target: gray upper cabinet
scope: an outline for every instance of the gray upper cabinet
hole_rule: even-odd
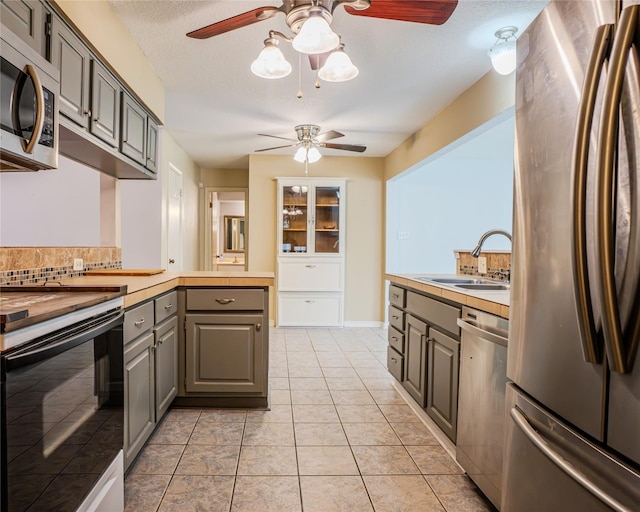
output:
[[[147,117],[147,132],[146,155],[146,161],[145,165],[150,171],[157,172],[158,156],[158,148],[159,126],[151,117]]]
[[[123,93],[122,98],[122,125],[120,147],[120,151],[142,165],[146,164],[146,139],[147,115],[143,108],[128,94]]]
[[[111,146],[117,147],[119,143],[120,123],[120,105],[121,87],[119,83],[107,69],[96,60],[92,60],[91,89],[91,107],[90,132]]]
[[[91,53],[85,45],[59,18],[54,16],[52,22],[51,62],[60,70],[60,98],[59,105],[61,114],[83,128],[88,128],[90,111],[90,69]]]
[[[0,0],[0,17],[3,25],[4,25],[38,52],[42,56],[47,57],[46,52],[47,46],[45,25],[48,13],[43,4],[38,0]]]

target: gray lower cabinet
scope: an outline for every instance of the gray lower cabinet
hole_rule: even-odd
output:
[[[60,82],[59,113],[83,128],[88,129],[90,109],[90,62],[92,57],[90,51],[80,39],[55,15],[52,20],[51,49],[51,62],[60,70]]]
[[[427,397],[426,412],[452,440],[456,440],[459,366],[460,342],[442,333],[436,329],[430,327],[428,342],[427,387]]]
[[[48,13],[43,4],[38,0],[0,0],[0,16],[3,25],[13,32],[41,55],[46,58],[47,38],[45,28],[47,21]]]
[[[107,69],[96,60],[92,60],[92,66],[91,94],[91,114],[89,131],[95,136],[99,138],[111,146],[117,147],[119,142],[120,124],[120,105],[121,87],[119,83]]]
[[[129,467],[155,428],[154,379],[155,368],[154,359],[154,333],[148,330],[145,334],[125,345],[124,359],[125,375],[125,396],[124,449],[125,469]]]
[[[263,316],[259,314],[210,315],[188,314],[186,318],[186,377],[185,388],[187,392],[208,393],[230,393],[243,392],[256,393],[265,391],[266,382],[263,361],[264,357],[263,330]]]
[[[402,384],[407,391],[422,408],[426,403],[426,389],[427,347],[427,331],[428,327],[426,323],[409,314],[406,319],[405,351],[404,358],[404,380]]]
[[[177,363],[178,345],[178,320],[176,314],[170,318],[157,325],[154,329],[155,339],[155,413],[156,423],[158,423],[168,409],[177,394],[178,388],[178,367]]]

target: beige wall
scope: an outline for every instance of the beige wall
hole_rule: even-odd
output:
[[[52,0],[62,12],[89,41],[95,49],[110,65],[122,79],[139,97],[161,122],[164,120],[165,106],[165,90],[164,86],[137,44],[116,16],[108,2],[104,1],[76,0]]]
[[[384,239],[383,234],[384,211],[383,206],[383,162],[381,158],[355,157],[325,157],[308,168],[310,177],[335,178],[347,178],[346,221],[345,322],[362,322],[381,321],[384,317],[382,313],[383,303],[381,281],[383,270]],[[250,252],[249,271],[276,271],[276,177],[304,177],[304,168],[290,156],[250,155],[249,178],[249,248]]]
[[[490,71],[462,94],[422,128],[413,134],[385,158],[385,180],[390,179],[447,146],[495,117],[515,104],[515,72],[507,76],[500,75],[494,71]]]

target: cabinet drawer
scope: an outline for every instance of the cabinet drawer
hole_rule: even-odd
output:
[[[264,308],[264,293],[262,289],[208,289],[187,289],[186,294],[186,304],[187,310],[221,310],[232,311],[249,310],[262,311]]]
[[[133,340],[142,334],[152,329],[154,325],[154,301],[149,301],[125,312],[124,325],[124,342],[127,343]]]
[[[156,324],[162,321],[177,312],[177,291],[173,291],[155,299],[155,322]]]
[[[391,347],[387,347],[387,366],[388,370],[395,379],[402,382],[403,378],[403,374],[404,360],[403,356],[398,353]]]
[[[389,346],[393,347],[396,351],[403,355],[404,351],[404,334],[395,328],[390,326],[388,330],[388,338]]]
[[[342,265],[340,261],[331,261],[315,262],[311,260],[293,261],[279,262],[278,267],[278,291],[312,291],[316,292],[335,291],[342,291]]]
[[[333,295],[323,296],[300,295],[296,294],[288,295],[278,294],[278,321],[280,326],[342,326],[342,310],[341,297]]]
[[[406,293],[405,289],[399,287],[394,285],[389,285],[389,303],[396,306],[400,308],[405,308],[406,304]]]
[[[460,337],[460,329],[457,323],[457,319],[461,317],[461,309],[443,303],[437,300],[412,292],[407,292],[407,309],[411,314],[424,320],[431,325],[436,325],[454,335]]]
[[[389,311],[388,315],[389,319],[389,324],[394,327],[399,331],[404,331],[404,317],[405,313],[399,309],[393,306],[389,306]]]

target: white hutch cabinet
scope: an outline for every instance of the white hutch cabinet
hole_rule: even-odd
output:
[[[344,302],[345,208],[346,179],[294,178],[279,178],[277,182],[278,197],[277,214],[278,221],[277,262],[277,326],[342,326]]]

